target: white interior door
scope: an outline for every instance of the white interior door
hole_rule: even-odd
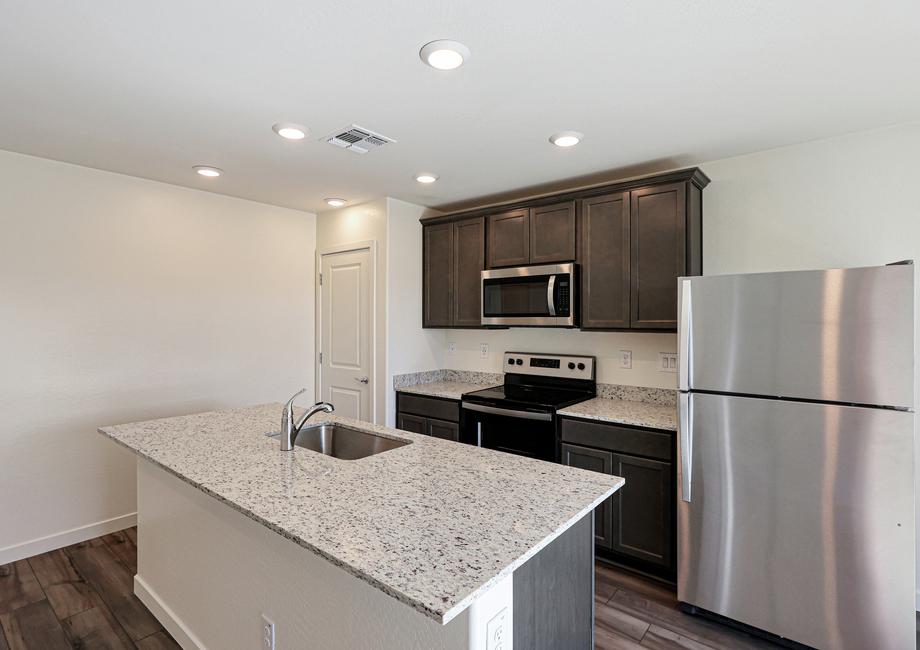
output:
[[[372,398],[374,385],[373,366],[374,343],[373,338],[373,256],[369,247],[346,252],[323,254],[321,258],[321,316],[320,399],[332,403],[339,415],[371,422],[373,418]]]

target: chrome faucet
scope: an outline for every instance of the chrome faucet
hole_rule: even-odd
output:
[[[291,451],[297,436],[308,419],[320,411],[331,413],[334,411],[334,406],[326,402],[319,402],[308,409],[298,423],[294,424],[293,401],[307,390],[303,388],[290,398],[284,407],[282,415],[281,431],[280,438],[282,451]]]

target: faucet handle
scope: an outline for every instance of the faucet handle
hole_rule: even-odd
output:
[[[299,396],[307,391],[306,387],[304,387],[294,394],[287,402],[285,406],[288,407],[292,405],[294,400]]]

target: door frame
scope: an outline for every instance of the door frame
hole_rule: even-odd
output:
[[[319,359],[322,349],[322,330],[323,314],[322,309],[323,285],[319,282],[322,269],[323,256],[352,252],[370,251],[371,261],[371,297],[370,372],[371,423],[376,423],[378,412],[377,385],[377,333],[378,275],[377,270],[378,260],[376,240],[364,240],[324,248],[316,250],[314,279],[315,287],[315,346],[314,355],[315,377],[314,401],[320,401],[322,393],[322,366]]]

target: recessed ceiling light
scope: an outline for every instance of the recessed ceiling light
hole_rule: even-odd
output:
[[[290,140],[299,140],[304,139],[307,133],[307,129],[302,125],[290,123],[276,123],[272,128],[275,133],[285,139]]]
[[[416,181],[421,183],[428,184],[432,183],[438,180],[439,176],[435,174],[431,173],[421,173],[416,176]]]
[[[325,202],[329,205],[335,207],[340,207],[346,205],[346,200],[339,198],[330,197],[325,199]]]
[[[584,136],[583,134],[575,131],[563,131],[550,136],[549,141],[553,144],[560,147],[570,147],[578,144]]]
[[[422,61],[435,68],[441,70],[451,70],[460,67],[470,57],[471,53],[468,47],[461,43],[451,40],[437,40],[428,43],[421,48],[419,54]]]
[[[211,166],[198,165],[193,167],[193,168],[199,175],[211,178],[218,177],[222,175],[222,170],[218,168]]]

